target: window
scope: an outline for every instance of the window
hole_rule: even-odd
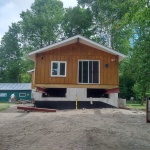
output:
[[[77,66],[79,66],[79,70],[78,81],[80,83],[86,83],[95,84],[99,83],[99,61],[91,61],[85,60],[83,61],[79,61],[79,65]]]
[[[7,93],[0,93],[0,97],[7,97]]]
[[[26,93],[19,93],[19,97],[26,97]]]
[[[62,61],[52,61],[51,66],[51,76],[56,76],[65,77],[66,75],[66,62]]]

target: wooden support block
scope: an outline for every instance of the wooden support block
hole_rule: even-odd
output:
[[[28,111],[32,111],[45,112],[56,112],[56,109],[52,109],[42,108],[31,107],[17,106],[17,109]]]

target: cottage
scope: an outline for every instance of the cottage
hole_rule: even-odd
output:
[[[11,96],[11,94],[14,94],[16,98],[16,100],[31,100],[31,83],[0,83],[0,101],[9,101],[9,100]]]
[[[103,46],[84,37],[79,35],[73,37],[29,53],[29,58],[35,61],[35,70],[32,70],[32,87],[36,89],[36,91],[34,94],[35,104],[39,107],[45,107],[63,109],[75,108],[75,104],[76,98],[78,101],[78,108],[89,108],[112,107],[110,106],[116,107],[118,106],[119,78],[118,66],[120,61],[124,59],[125,55],[111,49]]]

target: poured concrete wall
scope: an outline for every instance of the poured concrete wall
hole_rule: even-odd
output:
[[[111,93],[109,96],[109,98],[87,98],[87,89],[85,88],[67,88],[67,90],[66,97],[42,97],[42,93],[34,92],[33,93],[35,101],[75,101],[76,99],[76,94],[78,98],[78,101],[90,101],[88,102],[96,101],[100,101],[116,107],[118,107],[118,93]]]
[[[126,107],[126,99],[123,99],[119,98],[118,101],[118,107]]]

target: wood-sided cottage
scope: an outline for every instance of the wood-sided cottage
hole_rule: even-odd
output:
[[[38,107],[43,107],[61,109],[71,109],[75,108],[76,95],[78,99],[78,108],[88,108],[113,107],[118,107],[119,78],[118,66],[120,61],[124,59],[125,55],[111,49],[103,46],[84,37],[79,35],[78,35],[65,40],[51,45],[29,53],[29,58],[35,61],[35,70],[32,70],[32,87],[35,88],[34,93],[35,105]]]

